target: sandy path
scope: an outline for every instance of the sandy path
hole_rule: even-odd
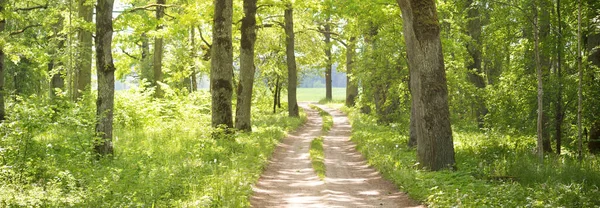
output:
[[[399,191],[391,182],[384,180],[376,170],[368,166],[363,156],[355,150],[355,146],[349,139],[351,127],[347,118],[342,112],[318,105],[323,109],[329,112],[333,117],[334,124],[331,130],[324,138],[325,163],[327,172],[324,182],[318,178],[311,166],[308,150],[312,139],[322,135],[321,129],[322,121],[317,112],[309,108],[307,103],[300,103],[300,107],[304,108],[308,118],[307,123],[297,131],[288,135],[277,148],[274,153],[269,165],[253,189],[254,193],[251,198],[251,206],[256,207],[418,207],[418,204]]]

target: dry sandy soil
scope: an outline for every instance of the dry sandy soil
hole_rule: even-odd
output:
[[[295,132],[288,135],[276,149],[265,171],[253,189],[254,193],[251,197],[251,206],[256,207],[395,207],[425,207],[408,198],[406,194],[399,192],[395,185],[381,177],[377,171],[368,165],[364,157],[356,151],[355,144],[350,141],[351,126],[347,117],[338,110],[319,105],[318,106],[331,114],[334,122],[332,129],[327,134],[321,131],[322,120],[316,111],[308,107],[308,103],[300,103],[300,107],[304,108],[308,118],[307,123]],[[324,134],[324,148],[326,171],[326,176],[325,180],[320,180],[313,169],[309,157],[310,141]]]

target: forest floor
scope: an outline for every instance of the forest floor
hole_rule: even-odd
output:
[[[351,131],[351,126],[347,117],[341,111],[320,105],[318,106],[332,115],[334,124],[330,132],[321,132],[322,120],[318,112],[308,107],[308,103],[299,103],[300,107],[304,109],[307,115],[307,123],[296,131],[289,134],[275,150],[269,164],[257,183],[253,188],[254,193],[251,197],[251,206],[256,207],[423,207],[403,193],[398,191],[397,187],[392,183],[382,178],[381,174],[368,165],[364,157],[356,150],[355,145],[350,139]],[[323,148],[325,156],[326,176],[324,180],[320,180],[312,167],[309,157],[309,150],[311,141],[318,136],[324,136]]]

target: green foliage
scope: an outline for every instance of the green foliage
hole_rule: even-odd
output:
[[[399,128],[392,126],[378,126],[373,116],[358,113],[351,109],[344,109],[350,113],[353,129],[351,140],[357,143],[357,149],[368,158],[368,162],[382,172],[386,178],[390,179],[402,190],[407,192],[413,198],[424,202],[430,207],[453,207],[457,206],[468,207],[593,207],[600,204],[600,200],[597,196],[600,192],[600,163],[598,157],[589,157],[581,164],[575,158],[568,155],[556,156],[548,156],[541,166],[533,152],[535,140],[529,136],[508,136],[496,133],[476,133],[460,130],[454,133],[455,148],[457,160],[457,171],[428,172],[419,169],[415,156],[415,150],[406,147],[408,133],[406,128]]]
[[[325,98],[325,88],[298,88],[297,91],[297,97],[298,101],[308,101],[315,102],[320,101],[320,100]],[[345,88],[332,88],[333,101],[334,100],[345,100],[346,90]],[[281,95],[284,96],[286,95]]]
[[[315,138],[311,141],[309,153],[313,169],[314,169],[318,176],[321,180],[324,180],[326,172],[326,168],[324,162],[323,140],[323,137],[319,137]]]
[[[257,179],[278,141],[289,131],[299,126],[307,117],[288,118],[286,113],[271,114],[269,104],[259,102],[254,108],[254,132],[228,135],[226,139],[212,139],[213,131],[210,127],[210,121],[208,92],[202,91],[183,97],[173,97],[168,100],[151,99],[151,92],[118,91],[116,98],[114,139],[115,153],[114,158],[97,160],[93,152],[92,143],[94,137],[95,109],[92,96],[87,95],[81,102],[73,103],[68,101],[51,104],[40,98],[30,97],[21,99],[11,107],[8,120],[0,125],[1,138],[0,145],[0,207],[20,206],[29,207],[151,207],[244,207],[249,205],[248,197],[251,192],[251,186]]]

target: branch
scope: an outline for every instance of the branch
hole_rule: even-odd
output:
[[[348,48],[348,44],[346,43],[342,40],[336,37],[332,37],[334,36],[330,37],[334,40],[338,41],[339,43],[343,45],[347,48]]]
[[[40,5],[31,7],[23,8],[16,8],[15,11],[29,11],[39,9],[47,9],[48,7],[48,3],[45,4],[47,5]]]
[[[213,46],[209,43],[208,42],[203,36],[202,34],[202,30],[200,26],[198,26],[198,29],[201,40],[210,48]]]
[[[16,35],[23,33],[28,29],[35,27],[40,27],[43,25],[39,24],[33,24],[35,25],[31,25],[27,26],[20,30],[11,32],[9,35],[11,36]]]
[[[159,7],[159,6],[167,8],[173,7],[177,7],[176,5],[158,4],[150,4],[145,6],[139,7],[135,7],[129,10],[126,10],[122,13],[136,12],[134,11],[145,10],[151,10],[148,8],[155,7]],[[154,9],[153,11],[155,11]]]
[[[140,60],[140,59],[132,55],[127,52],[122,48],[121,47],[121,51],[124,52],[122,53],[129,57],[136,60]]]

